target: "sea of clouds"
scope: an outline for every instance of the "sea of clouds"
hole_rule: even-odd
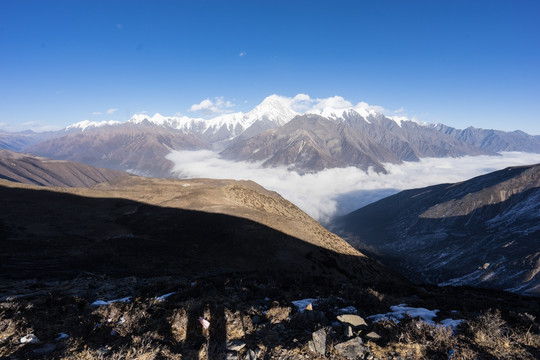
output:
[[[199,151],[175,151],[166,156],[175,164],[173,170],[180,178],[209,178],[220,179],[253,180],[268,189],[276,192],[299,207],[314,218],[324,223],[333,217],[346,214],[368,204],[403,190],[428,186],[443,183],[452,183],[462,181],[510,166],[540,164],[540,154],[534,154],[518,152],[506,152],[496,156],[467,156],[456,158],[424,158],[417,162],[406,162],[399,165],[385,164],[388,174],[379,174],[372,171],[366,172],[354,167],[329,169],[310,174],[299,174],[284,167],[274,168],[265,168],[259,163],[229,161],[221,158],[216,152],[205,150]]]

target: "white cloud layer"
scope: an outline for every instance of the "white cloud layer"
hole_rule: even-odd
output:
[[[220,97],[216,97],[213,101],[208,98],[202,101],[198,104],[194,104],[190,107],[189,111],[194,112],[199,112],[204,115],[214,115],[227,113],[231,112],[231,108],[235,105],[229,101],[225,101],[223,96]]]
[[[387,175],[365,172],[353,167],[333,169],[329,169],[313,174],[300,175],[283,168],[262,168],[260,163],[236,162],[221,159],[217,153],[210,151],[174,151],[166,157],[175,163],[174,170],[182,178],[213,178],[222,179],[253,180],[266,188],[277,192],[319,221],[324,222],[336,215],[343,215],[382,198],[406,189],[423,187],[441,183],[454,183],[510,166],[540,163],[540,154],[533,154],[514,152],[503,153],[502,156],[469,156],[458,158],[425,158],[418,162],[408,162],[401,165],[386,164]]]

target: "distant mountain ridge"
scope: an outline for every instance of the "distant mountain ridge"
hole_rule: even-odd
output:
[[[129,174],[121,171],[101,168],[95,168],[84,164],[73,162],[54,160],[16,152],[0,149],[0,179],[32,185],[60,187],[91,187],[103,182],[110,181],[125,176],[129,176]]]
[[[86,120],[72,125],[63,130],[47,134],[41,138],[23,133],[0,133],[0,147],[57,159],[78,161],[94,166],[124,170],[148,176],[171,177],[172,163],[164,157],[173,150],[191,150],[212,149],[220,152],[224,158],[235,161],[258,161],[269,167],[283,166],[301,172],[314,172],[328,168],[354,166],[364,170],[372,169],[384,173],[386,163],[398,164],[403,161],[416,161],[424,157],[453,157],[469,155],[494,155],[501,151],[519,151],[540,153],[540,136],[533,136],[520,132],[507,132],[469,128],[461,131],[444,125],[421,124],[404,117],[386,116],[364,102],[353,105],[338,97],[323,99],[312,99],[306,95],[300,94],[292,98],[272,94],[250,111],[226,114],[209,119],[172,116],[137,114],[125,122],[111,121],[93,122]]]
[[[168,177],[173,163],[164,157],[175,149],[197,150],[210,148],[210,144],[199,137],[176,130],[155,125],[145,120],[139,124],[127,123],[101,127],[92,127],[79,132],[72,132],[45,141],[32,146],[27,149],[28,152],[49,158],[80,162],[97,167],[102,167],[127,171],[140,175],[145,175],[159,177]]]
[[[406,274],[415,281],[443,284],[490,287],[539,296],[540,289],[540,164],[528,166],[512,167],[455,184],[444,184],[404,191],[369,205],[336,220],[333,225],[333,230],[361,249],[367,250]]]

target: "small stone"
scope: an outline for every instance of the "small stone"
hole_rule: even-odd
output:
[[[225,357],[225,360],[237,360],[239,359],[238,356],[237,352],[228,352]]]
[[[309,349],[313,352],[321,355],[325,355],[326,351],[326,337],[327,337],[326,333],[324,329],[320,329],[312,333],[312,341],[309,341],[308,344]]]
[[[345,314],[343,315],[337,316],[337,318],[340,322],[350,324],[352,327],[367,326],[367,324],[363,318],[357,315],[351,314]]]
[[[57,345],[48,343],[43,346],[33,350],[33,352],[40,355],[44,355],[48,354],[52,352],[56,349],[56,346]]]
[[[345,331],[345,335],[347,338],[351,338],[354,334],[353,335],[352,327],[350,325],[346,325]]]
[[[369,348],[363,345],[361,338],[357,337],[346,342],[340,343],[335,346],[336,351],[342,356],[349,360],[363,359],[369,351]]]
[[[229,340],[226,342],[226,346],[227,350],[232,351],[239,351],[245,347],[246,345],[246,343],[240,340]]]
[[[371,332],[367,334],[366,333],[366,337],[372,340],[377,340],[381,339],[381,336],[375,332],[371,331],[373,332]]]

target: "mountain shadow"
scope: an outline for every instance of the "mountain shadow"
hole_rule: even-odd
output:
[[[243,271],[278,271],[315,274],[362,281],[387,281],[395,279],[387,269],[367,257],[342,254],[309,243],[248,219],[223,214],[157,206],[120,198],[95,198],[45,190],[0,186],[0,196],[3,210],[0,214],[0,265],[0,276],[5,279],[50,278],[72,278],[86,272],[118,277],[127,276],[151,277],[165,275],[198,276]]]

